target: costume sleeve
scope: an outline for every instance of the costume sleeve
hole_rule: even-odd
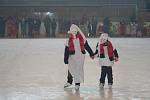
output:
[[[69,49],[66,45],[65,47],[64,56],[64,63],[67,64],[68,64],[69,54]]]
[[[87,41],[86,41],[84,45],[85,49],[86,49],[90,56],[94,56],[94,54]]]
[[[118,53],[116,49],[113,50],[114,56],[118,58],[119,57]]]
[[[113,50],[114,56],[118,58],[119,56],[116,48],[114,44],[112,43],[113,47]]]
[[[94,55],[97,55],[98,53],[98,44],[100,43],[97,43],[96,48]]]

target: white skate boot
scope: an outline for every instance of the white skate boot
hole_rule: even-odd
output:
[[[108,88],[111,89],[112,89],[112,85],[108,85]]]
[[[72,84],[68,83],[67,82],[64,86],[64,88],[70,87]]]
[[[75,85],[75,90],[78,91],[80,87],[79,85]]]
[[[100,89],[103,89],[104,88],[104,84],[102,83],[100,83],[99,86]]]

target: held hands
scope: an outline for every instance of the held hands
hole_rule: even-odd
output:
[[[93,59],[97,56],[95,54],[89,57],[93,60],[95,60]]]
[[[93,60],[99,55],[95,54],[89,57],[92,59]]]
[[[91,59],[94,60],[95,56],[90,56]]]
[[[118,60],[118,58],[116,57],[114,57],[115,62],[119,61]]]

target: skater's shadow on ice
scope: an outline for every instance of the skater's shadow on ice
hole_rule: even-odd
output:
[[[72,88],[68,88],[64,89],[65,93],[66,91],[65,100],[84,100],[84,98],[80,96],[80,91],[76,91]]]
[[[113,100],[113,93],[112,89],[100,89],[99,92],[100,99],[105,100]]]

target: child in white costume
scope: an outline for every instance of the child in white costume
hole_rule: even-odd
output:
[[[84,50],[87,50],[89,54],[92,59],[94,58],[94,54],[92,50],[88,44],[88,43],[84,35],[77,25],[73,24],[72,24],[69,31],[68,30],[69,35],[69,39],[67,41],[65,45],[64,62],[66,64],[68,64],[68,75],[67,80],[68,78],[66,85],[65,83],[64,88],[68,87],[72,85],[73,79],[74,77],[75,89],[79,91],[80,83],[84,82],[84,72],[83,68],[84,64],[85,56],[86,51]]]
[[[105,78],[107,75],[108,80],[108,84],[109,88],[111,88],[113,83],[113,80],[112,67],[114,63],[114,61],[118,61],[118,55],[117,51],[112,43],[109,38],[107,33],[102,33],[100,37],[99,42],[97,44],[95,54],[96,55],[99,57],[99,63],[101,67],[101,71],[100,84],[100,88],[103,88],[105,83]]]

